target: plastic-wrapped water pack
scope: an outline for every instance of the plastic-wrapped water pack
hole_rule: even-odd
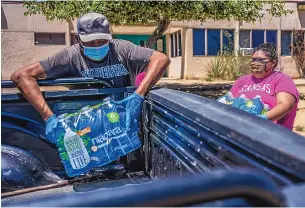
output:
[[[232,93],[230,92],[229,92],[223,96],[222,96],[216,100],[219,102],[227,105],[232,105],[235,99]]]
[[[230,92],[216,100],[219,102],[227,105],[231,105],[231,106],[239,109],[245,111],[254,115],[260,115],[264,114],[270,110],[270,109],[268,104],[264,104],[260,96],[259,95],[253,98],[254,99],[249,99],[243,94],[242,94],[238,97],[235,98],[232,94]]]
[[[93,168],[104,165],[116,160],[117,158],[135,150],[141,146],[141,143],[138,137],[138,120],[127,119],[126,108],[112,101],[109,101],[92,107],[87,106],[73,114],[64,114],[58,117],[59,119],[60,130],[56,132],[55,138],[61,160],[69,177],[76,176],[89,171]]]
[[[254,115],[261,115],[264,108],[264,104],[260,96],[257,96],[252,99],[246,99],[245,101],[240,107],[241,110],[248,112]]]

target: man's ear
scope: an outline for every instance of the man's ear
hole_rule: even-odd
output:
[[[75,34],[75,37],[78,43],[82,42],[81,41],[80,38],[78,34]]]
[[[77,43],[78,41],[80,48],[79,46],[81,53],[84,53],[84,50],[83,45],[78,34],[75,35],[77,36],[75,36],[77,40]]]

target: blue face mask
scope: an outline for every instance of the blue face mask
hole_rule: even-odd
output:
[[[84,55],[93,60],[98,61],[102,60],[107,54],[109,50],[109,44],[104,45],[99,47],[87,47],[83,46],[84,50]]]

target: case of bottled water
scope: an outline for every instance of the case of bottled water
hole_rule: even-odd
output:
[[[98,105],[89,107],[88,105],[75,113],[71,114],[64,114],[59,116],[59,127],[56,132],[56,142],[61,160],[69,177],[76,176],[89,171],[93,168],[101,166],[109,163],[128,153],[133,151],[142,145],[138,136],[138,120],[128,118],[125,107],[122,106],[112,101],[108,101]]]

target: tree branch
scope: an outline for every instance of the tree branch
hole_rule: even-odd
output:
[[[160,20],[158,25],[154,32],[152,34],[147,41],[146,46],[146,47],[151,48],[153,48],[157,41],[157,40],[161,38],[163,34],[167,29],[170,23],[170,20],[166,17],[161,20]]]

